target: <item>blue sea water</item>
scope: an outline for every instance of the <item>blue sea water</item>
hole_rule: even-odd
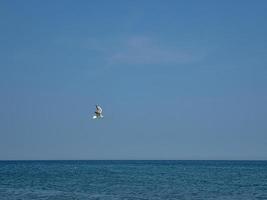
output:
[[[145,199],[158,200],[236,200],[267,199],[267,161],[0,161],[0,200],[30,200],[34,199],[65,200],[87,199],[92,200],[145,200]]]

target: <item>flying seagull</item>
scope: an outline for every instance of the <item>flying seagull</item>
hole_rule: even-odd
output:
[[[93,119],[97,119],[105,117],[102,115],[102,108],[98,105],[96,105],[96,109],[95,114],[93,117]]]

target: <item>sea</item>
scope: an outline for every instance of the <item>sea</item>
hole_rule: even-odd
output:
[[[114,200],[255,200],[267,200],[267,161],[224,161],[162,160],[148,160],[150,161],[140,160],[73,160],[71,161],[0,161],[0,199],[3,200]]]

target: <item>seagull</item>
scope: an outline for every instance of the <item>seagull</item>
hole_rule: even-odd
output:
[[[93,119],[97,119],[105,117],[102,115],[102,108],[98,105],[96,105],[96,109],[95,114],[93,117]]]

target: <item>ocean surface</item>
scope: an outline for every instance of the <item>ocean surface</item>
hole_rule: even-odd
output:
[[[267,200],[267,161],[0,161],[0,200],[34,200],[38,199],[61,200],[121,200],[144,200],[148,199],[155,200],[244,200],[262,199]]]

